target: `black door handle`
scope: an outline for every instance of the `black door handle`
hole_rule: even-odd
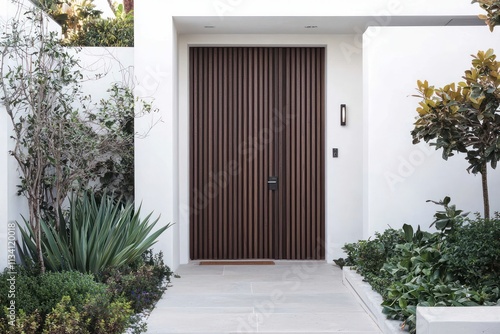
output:
[[[267,183],[268,185],[268,189],[274,191],[278,189],[278,177],[274,176],[270,176],[268,179]]]

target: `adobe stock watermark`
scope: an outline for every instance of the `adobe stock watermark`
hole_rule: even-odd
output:
[[[406,156],[399,155],[397,158],[398,162],[396,169],[392,171],[387,171],[384,173],[384,177],[389,188],[393,191],[395,190],[397,185],[403,183],[407,179],[413,175],[419,167],[423,165],[428,157],[432,155],[436,152],[432,147],[428,146],[420,146],[413,150]]]
[[[233,11],[243,3],[244,3],[244,0],[216,0],[212,2],[213,6],[213,7],[219,18],[223,18],[226,14],[231,12]]]
[[[289,269],[282,274],[280,282],[277,282],[278,287],[272,290],[268,299],[255,304],[254,308],[254,312],[246,317],[239,317],[236,333],[254,333],[258,331],[259,326],[263,324],[275,311],[278,306],[285,303],[289,293],[297,291],[305,281],[311,281],[312,276],[318,269],[320,262],[312,261],[304,261],[306,262],[296,263]]]
[[[193,202],[188,206],[183,206],[181,210],[181,215],[188,217],[193,214],[197,214],[207,207],[212,200],[218,197],[222,190],[227,187],[231,177],[237,176],[243,171],[243,167],[246,163],[254,161],[259,153],[269,145],[273,143],[276,135],[282,132],[295,116],[294,114],[280,112],[278,109],[273,109],[273,127],[260,129],[256,135],[248,137],[238,145],[237,154],[236,158],[226,163],[224,168],[217,172],[211,172],[207,181],[202,187],[194,189]]]
[[[7,224],[7,259],[8,263],[7,282],[8,286],[7,297],[8,302],[7,309],[8,310],[7,317],[9,326],[15,326],[17,313],[16,304],[16,280],[17,272],[15,271],[16,257],[16,224],[11,222]]]
[[[154,68],[149,65],[145,70],[145,72],[141,80],[136,80],[136,84],[134,88],[134,95],[140,98],[147,98],[152,96],[157,91],[159,87],[161,82],[169,78],[169,72],[162,67],[158,65]]]
[[[390,26],[393,21],[393,16],[402,13],[405,6],[408,6],[409,2],[405,2],[400,0],[389,0],[384,8],[374,13],[369,21],[362,27],[357,26],[353,29],[354,36],[351,42],[343,42],[339,44],[340,49],[345,59],[350,63],[354,55],[359,56],[362,54],[363,48],[371,43],[380,35],[381,27]],[[416,0],[411,2],[411,5],[415,6],[424,1],[420,0]]]

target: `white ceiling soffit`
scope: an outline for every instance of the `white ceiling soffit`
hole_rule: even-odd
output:
[[[474,15],[468,16],[390,16],[322,17],[247,17],[237,16],[227,17],[177,16],[173,18],[178,34],[354,34],[363,32],[369,26],[485,26],[485,23]]]

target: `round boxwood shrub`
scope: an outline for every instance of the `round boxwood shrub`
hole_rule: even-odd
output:
[[[114,334],[123,333],[129,324],[132,314],[131,303],[121,296],[113,296],[108,290],[105,284],[96,282],[93,276],[74,271],[68,272],[50,272],[39,274],[27,270],[22,267],[18,267],[13,274],[6,270],[0,275],[0,305],[9,305],[10,301],[9,296],[10,283],[6,284],[8,278],[15,277],[15,301],[16,313],[15,326],[11,325],[7,307],[0,307],[0,332],[11,334],[26,332],[35,334],[44,333],[89,334]]]
[[[92,275],[84,274],[75,271],[69,272],[47,272],[43,274],[35,275],[19,266],[15,272],[15,298],[17,310],[22,310],[28,314],[34,313],[36,309],[43,316],[47,315],[62,300],[63,296],[68,296],[71,300],[71,306],[74,306],[81,310],[87,297],[104,294],[106,293],[106,285],[96,282]],[[0,276],[0,305],[9,305],[8,294],[9,285],[7,279],[12,276],[7,269]],[[0,309],[0,317],[5,316],[4,311]]]

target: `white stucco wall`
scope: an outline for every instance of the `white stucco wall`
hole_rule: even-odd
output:
[[[179,203],[178,126],[177,101],[177,74],[176,31],[168,11],[157,10],[166,6],[164,2],[155,1],[150,3],[139,2],[135,3],[135,42],[134,52],[137,83],[135,91],[136,96],[146,99],[153,98],[155,104],[159,109],[157,114],[135,120],[136,131],[142,132],[149,131],[147,137],[135,143],[135,177],[136,203],[142,202],[142,209],[144,213],[152,211],[161,215],[158,227],[171,223],[175,224],[163,233],[154,251],[163,250],[165,262],[174,269],[179,265]]]
[[[416,94],[417,80],[428,80],[430,84],[440,87],[453,82],[461,81],[465,71],[471,67],[472,54],[492,48],[500,55],[500,30],[492,33],[485,27],[419,27],[383,28],[377,27],[366,31],[364,38],[364,104],[365,142],[364,165],[365,172],[364,193],[364,216],[365,238],[390,226],[397,228],[406,223],[428,229],[436,210],[443,208],[425,201],[442,199],[449,195],[453,203],[463,210],[483,213],[481,175],[469,175],[465,169],[469,166],[461,153],[446,161],[441,158],[441,151],[436,151],[425,143],[413,145],[411,134],[419,100],[411,95]],[[499,210],[500,188],[496,187],[500,179],[500,171],[489,171],[489,180],[491,213]]]
[[[405,159],[418,159],[420,155],[411,144],[408,125],[404,128],[407,120],[392,116],[393,109],[414,111],[414,106],[399,107],[401,101],[414,92],[412,85],[407,92],[397,75],[406,71],[413,71],[414,66],[406,65],[389,76],[376,68],[380,65],[389,66],[388,54],[402,54],[411,50],[412,56],[424,53],[419,36],[398,40],[390,40],[386,49],[377,41],[385,39],[385,35],[376,31],[375,41],[363,41],[362,34],[367,24],[380,25],[395,23],[388,15],[394,15],[401,19],[425,16],[431,19],[438,15],[464,17],[480,13],[479,6],[470,4],[470,0],[414,1],[384,0],[336,1],[334,5],[328,0],[278,0],[272,1],[258,0],[172,1],[152,0],[147,2],[138,2],[135,6],[135,46],[136,74],[138,81],[137,96],[153,96],[160,111],[150,119],[137,120],[136,126],[146,128],[158,118],[162,120],[143,141],[136,143],[136,199],[143,201],[143,208],[161,213],[161,225],[172,221],[176,224],[162,236],[158,247],[164,251],[166,262],[174,268],[189,261],[189,216],[188,195],[189,139],[187,109],[187,49],[189,45],[321,45],[327,48],[327,95],[325,156],[326,160],[326,201],[327,261],[340,256],[342,245],[370,235],[388,223],[416,222],[424,216],[428,219],[421,225],[426,225],[435,209],[429,203],[428,214],[417,215],[426,199],[439,199],[445,195],[417,198],[428,186],[421,181],[416,181],[409,187],[396,192],[386,186],[382,173],[398,167],[399,156]],[[291,35],[286,33],[289,26],[307,16],[316,17],[349,18],[352,22],[347,34],[337,35],[332,33]],[[369,87],[382,90],[380,82],[388,82],[392,89],[385,99],[393,101],[390,112],[384,103],[383,112],[390,114],[383,127],[379,127],[373,110],[379,110],[382,99],[374,99],[378,94],[375,89],[363,95],[363,89]],[[241,25],[258,24],[249,17],[289,17],[286,22],[277,22],[266,35],[249,35]],[[225,27],[226,19],[240,18],[239,34],[217,34],[216,30],[204,30],[203,24]],[[338,123],[340,103],[348,104],[348,126],[340,127]],[[408,193],[417,199],[403,202],[401,196]],[[330,150],[339,147],[339,158],[333,159]],[[409,147],[398,148],[402,142],[410,142]],[[185,35],[186,24],[193,24]],[[431,165],[427,153],[424,162]],[[366,109],[367,102],[373,104],[370,110]],[[416,38],[414,49],[408,47]],[[425,25],[425,18],[418,23]],[[365,48],[369,54],[363,56]],[[435,164],[442,164],[437,158]]]

